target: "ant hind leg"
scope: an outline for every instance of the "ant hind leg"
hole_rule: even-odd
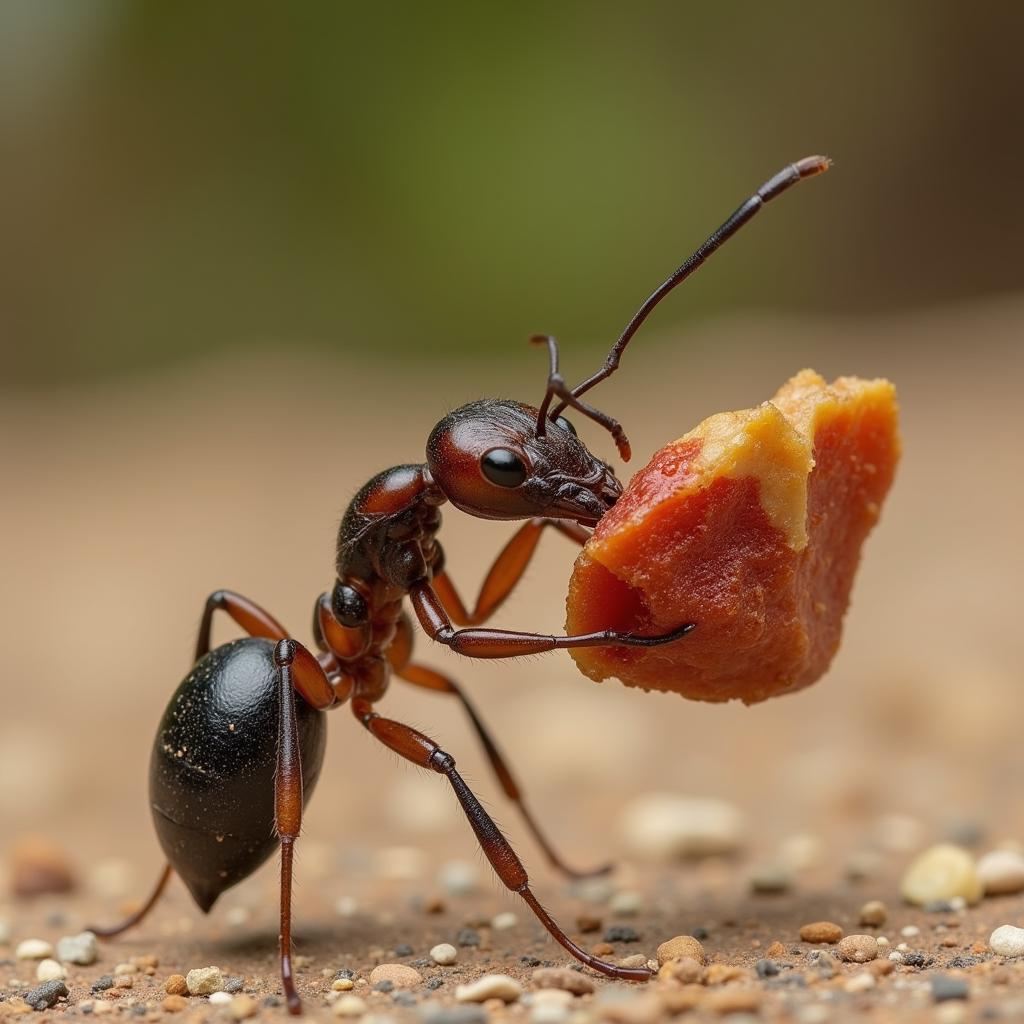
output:
[[[144,905],[118,925],[109,927],[95,926],[89,926],[87,930],[92,931],[98,938],[112,938],[126,931],[142,921],[149,913],[160,899],[173,873],[173,869],[170,864],[166,864],[153,890]]]
[[[450,678],[425,666],[409,664],[398,671],[399,677],[414,685],[456,697],[466,712],[505,794],[516,806],[524,822],[552,866],[571,879],[580,879],[608,874],[614,866],[609,864],[590,870],[579,870],[568,866],[544,834],[527,805],[523,793],[508,764],[479,714],[459,686]]]

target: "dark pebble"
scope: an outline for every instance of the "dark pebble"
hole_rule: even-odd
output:
[[[103,975],[91,984],[91,991],[96,992],[108,990],[114,986],[114,978],[110,975]]]
[[[236,994],[242,992],[244,988],[244,978],[233,976],[226,979],[223,990],[230,994]]]
[[[63,980],[58,979],[45,982],[27,992],[24,1000],[38,1012],[53,1007],[59,999],[68,997],[68,988]]]
[[[443,978],[436,976],[429,979],[426,983],[425,987],[430,990],[435,990],[441,987],[444,983]]]
[[[281,1006],[283,1003],[283,999],[279,996],[272,994],[267,996],[263,999],[262,1004],[265,1007],[272,1008]]]
[[[479,946],[481,941],[479,933],[474,928],[463,928],[458,932],[456,937],[457,945],[461,947],[474,947]]]
[[[629,926],[621,925],[614,925],[605,930],[603,937],[604,941],[610,943],[631,943],[640,941],[641,936],[635,929]]]
[[[924,912],[933,914],[944,913],[952,913],[954,908],[949,900],[931,900],[924,904],[922,908]]]
[[[944,974],[936,974],[931,979],[931,992],[933,1001],[940,1002],[951,1000],[966,1000],[969,996],[969,987],[967,981],[963,979]]]
[[[404,990],[400,990],[394,994],[393,999],[395,1004],[406,1007],[411,1007],[416,1005],[417,999],[413,993]]]
[[[388,993],[394,991],[395,986],[393,981],[385,979],[376,983],[373,987],[374,991],[380,991],[378,992]]]
[[[433,961],[428,958],[418,958],[411,961],[410,966],[417,968],[428,968],[434,966]]]
[[[56,911],[49,914],[46,919],[47,925],[51,927],[61,927],[65,924],[67,919],[64,913],[60,911]]]
[[[948,834],[949,841],[958,845],[972,847],[979,845],[985,836],[985,829],[980,823],[972,821],[960,821],[954,823],[949,827]]]
[[[924,953],[913,951],[903,952],[903,963],[907,966],[918,968],[922,968],[933,962],[931,958],[926,957]]]
[[[334,976],[335,979],[342,979],[355,980],[356,976],[355,971],[345,968],[337,970]]]
[[[534,956],[528,955],[524,955],[519,958],[522,965],[529,967],[537,967],[541,966],[541,960]]]
[[[703,927],[698,927],[693,929],[691,933],[692,937],[700,941],[706,940],[710,934],[709,930]]]
[[[459,1005],[446,1007],[426,1016],[424,1024],[486,1024],[487,1018],[487,1012],[481,1005]]]
[[[967,969],[976,966],[985,961],[983,957],[967,955],[958,955],[950,960],[946,966],[957,969]]]
[[[147,1015],[149,1011],[145,1004],[139,1003],[132,1006],[130,1010],[131,1015],[139,1017],[143,1017]]]
[[[407,957],[412,956],[414,952],[413,947],[407,944],[401,944],[395,947],[395,955],[398,957]]]
[[[759,978],[765,978],[772,977],[780,973],[780,966],[773,960],[764,958],[757,961],[755,966],[756,972]]]

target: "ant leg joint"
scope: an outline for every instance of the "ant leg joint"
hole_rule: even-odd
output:
[[[437,749],[430,755],[430,765],[434,770],[440,774],[446,774],[455,768],[456,762],[452,756],[443,750]]]
[[[275,647],[274,656],[275,665],[282,667],[290,666],[294,661],[296,654],[296,645],[294,641],[288,637],[279,641]]]

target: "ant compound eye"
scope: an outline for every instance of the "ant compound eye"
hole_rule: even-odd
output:
[[[565,431],[575,436],[577,435],[577,431],[571,422],[563,416],[559,416],[554,420],[555,424]]]
[[[515,488],[523,484],[527,476],[527,471],[523,462],[515,452],[504,448],[495,448],[485,453],[481,460],[481,470],[486,479],[499,486],[507,488]]]

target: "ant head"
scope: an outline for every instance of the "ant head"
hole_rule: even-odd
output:
[[[449,414],[433,430],[427,444],[427,468],[434,483],[455,507],[480,518],[508,521],[542,515],[573,520],[592,526],[619,498],[623,489],[609,466],[588,451],[567,419],[561,416],[549,421],[542,437],[537,432],[539,409],[509,400],[484,400],[466,405]]]

